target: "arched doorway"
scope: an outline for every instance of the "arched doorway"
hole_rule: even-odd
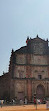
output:
[[[40,84],[39,86],[38,84],[36,91],[36,95],[38,99],[43,99],[45,95],[45,91],[44,86]]]

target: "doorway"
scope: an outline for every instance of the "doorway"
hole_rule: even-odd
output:
[[[43,84],[42,86],[41,84],[37,86],[36,95],[38,99],[44,99],[45,94],[45,90]]]

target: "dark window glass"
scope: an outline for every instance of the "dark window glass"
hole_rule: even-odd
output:
[[[38,75],[38,79],[42,79],[42,75]]]

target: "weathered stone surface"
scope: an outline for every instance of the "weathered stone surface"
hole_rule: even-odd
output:
[[[8,98],[6,99],[10,98],[9,99],[17,98],[18,100],[23,99],[23,101],[25,97],[27,98],[30,103],[32,99],[32,98],[36,92],[38,98],[38,93],[40,97],[44,97],[49,96],[49,50],[48,41],[43,40],[37,36],[37,37],[33,39],[29,39],[28,37],[27,46],[22,47],[19,49],[15,51],[12,50],[11,56],[10,59],[9,69],[8,73],[7,73],[0,77],[0,99],[4,98],[4,99]]]

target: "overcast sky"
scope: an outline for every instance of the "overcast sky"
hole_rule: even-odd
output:
[[[12,47],[14,50],[14,51],[20,48],[21,47],[26,45],[26,41],[27,37],[28,36],[32,38],[35,38],[38,33],[39,37],[46,40],[48,38],[49,41],[49,0],[0,0],[0,75],[2,75],[4,70],[4,72],[7,72],[8,71],[8,67],[10,59]]]

